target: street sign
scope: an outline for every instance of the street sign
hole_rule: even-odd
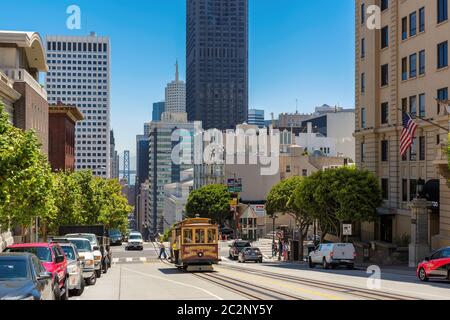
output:
[[[227,184],[229,192],[241,193],[243,191],[242,184],[242,178],[235,178],[237,179],[230,178],[232,179],[227,179]]]
[[[235,199],[231,199],[230,202],[230,206],[232,207],[236,207],[238,204],[238,199],[234,198]]]
[[[343,227],[343,235],[346,236],[351,236],[352,234],[352,224],[344,224]]]
[[[276,234],[277,238],[279,239],[283,239],[284,238],[283,231],[278,231]]]

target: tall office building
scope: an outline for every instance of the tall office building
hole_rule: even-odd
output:
[[[168,84],[165,90],[165,112],[186,112],[186,85],[184,81],[179,81],[179,74],[178,61],[176,64],[176,69],[175,80]]]
[[[247,123],[250,125],[255,125],[261,128],[265,126],[265,114],[264,110],[252,109],[250,109],[248,115],[248,119]]]
[[[162,112],[163,114],[165,111],[165,102],[163,101],[161,102],[153,103],[152,117],[152,121],[161,121]]]
[[[115,147],[115,139],[113,130],[111,130],[110,133],[110,178],[115,179],[119,179],[119,165],[120,157]]]
[[[449,170],[446,152],[448,136],[449,118],[445,105],[438,103],[435,99],[447,100],[450,83],[450,70],[448,66],[448,43],[450,39],[450,25],[448,21],[448,0],[423,1],[419,0],[393,1],[356,0],[356,93],[356,166],[373,171],[379,179],[384,201],[382,207],[378,209],[378,220],[374,223],[366,223],[361,226],[361,236],[364,241],[379,240],[390,243],[398,243],[398,239],[406,239],[410,236],[413,242],[418,240],[419,233],[413,234],[413,230],[422,229],[425,245],[431,249],[450,245],[450,190],[447,183],[449,175]],[[434,124],[418,119],[414,120],[419,126],[415,135],[411,149],[402,157],[399,149],[402,126],[403,112],[408,112],[415,117],[431,119]],[[419,190],[418,184],[423,178],[426,182],[423,193],[431,203],[425,229],[418,221],[410,206]],[[372,30],[366,24],[370,17],[366,9],[372,5],[379,5],[381,9],[381,30]]]
[[[216,128],[221,129],[234,129],[236,125],[247,121],[248,115],[248,0],[187,0],[186,53],[187,103],[188,121],[202,120],[204,129]]]
[[[84,115],[85,120],[76,124],[76,170],[91,169],[96,176],[105,177],[110,177],[110,91],[110,41],[108,37],[97,36],[94,32],[87,36],[47,36],[47,58],[49,69],[46,79],[49,103],[56,103],[60,101],[65,104],[77,106]]]

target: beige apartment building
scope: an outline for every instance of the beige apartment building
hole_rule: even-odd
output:
[[[411,200],[416,197],[419,178],[426,181],[425,192],[430,203],[428,225],[428,242],[430,250],[450,245],[450,190],[448,185],[449,171],[447,157],[443,150],[447,148],[448,138],[449,117],[445,105],[439,105],[435,99],[447,100],[450,83],[450,72],[448,64],[448,43],[450,39],[450,26],[447,0],[388,0],[356,0],[355,12],[356,48],[356,129],[355,134],[357,167],[367,169],[373,172],[379,177],[383,192],[384,204],[379,210],[378,222],[361,225],[361,237],[364,242],[376,240],[395,244],[400,238],[410,238],[413,220],[411,214]],[[425,121],[417,119],[418,128],[412,147],[403,158],[399,150],[402,127],[402,110],[430,121],[442,127],[440,128]],[[377,5],[381,10],[381,28],[371,30],[366,22],[371,21],[372,15],[368,9],[373,5]]]

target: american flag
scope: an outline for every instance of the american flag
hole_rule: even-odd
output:
[[[408,113],[403,113],[403,128],[400,140],[400,150],[401,156],[404,156],[413,143],[413,140],[418,126]]]

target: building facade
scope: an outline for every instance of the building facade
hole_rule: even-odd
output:
[[[46,85],[49,95],[49,103],[56,103],[60,101],[65,104],[77,106],[86,118],[76,125],[76,170],[91,169],[96,176],[109,178],[111,174],[110,152],[110,41],[108,37],[97,36],[94,32],[87,36],[47,36],[47,58],[50,68],[46,78]]]
[[[163,214],[165,222],[165,229],[169,228],[178,222],[182,221],[186,214],[185,209],[186,204],[190,193],[193,189],[193,168],[181,172],[180,182],[171,183],[164,186],[164,209]]]
[[[168,84],[165,90],[165,112],[186,112],[186,86],[185,82],[179,79],[179,75],[178,62],[176,64],[176,69],[175,80]]]
[[[417,0],[396,1],[357,0],[355,13],[356,47],[355,57],[356,65],[356,86],[355,90],[356,102],[356,163],[359,168],[368,169],[377,175],[383,190],[384,204],[378,211],[379,215],[376,223],[361,225],[361,240],[377,240],[390,243],[397,243],[398,239],[411,237],[412,225],[414,221],[410,207],[412,200],[416,197],[418,181],[423,178],[426,182],[425,192],[434,205],[429,210],[428,243],[430,250],[450,245],[450,190],[447,183],[449,177],[447,156],[442,150],[447,147],[449,119],[446,108],[438,104],[435,98],[448,99],[448,88],[450,84],[450,72],[448,66],[448,43],[450,39],[450,25],[448,21],[448,0],[421,1]],[[412,147],[403,158],[399,151],[403,112],[409,112],[415,117],[430,119],[435,125],[419,119],[415,120],[419,127]],[[367,25],[368,16],[367,8],[373,4],[381,7],[381,29],[370,30]]]
[[[75,171],[75,126],[77,122],[83,120],[83,116],[79,110],[75,107],[61,104],[50,105],[49,110],[49,160],[53,171]]]
[[[42,146],[41,150],[48,155],[48,121],[49,117],[48,110],[47,91],[39,84],[39,75],[48,71],[47,61],[45,55],[45,48],[39,34],[31,32],[7,31],[0,31],[0,70],[3,74],[4,84],[9,83],[12,87],[15,93],[7,89],[13,96],[8,99],[4,99],[7,103],[7,110],[13,114],[13,125],[24,130],[34,130]],[[18,98],[14,103],[11,109],[11,101]]]
[[[204,129],[216,128],[220,130],[233,129],[236,125],[247,121],[248,115],[248,0],[187,0],[186,51],[187,109],[189,121],[202,121]]]
[[[14,122],[14,104],[21,96],[14,88],[14,81],[8,77],[2,72],[0,72],[0,102],[2,102],[5,110],[9,117],[9,120],[11,124]]]
[[[165,102],[163,101],[161,102],[153,103],[152,117],[152,121],[161,121],[161,116],[164,111],[165,113]]]
[[[252,109],[250,109],[248,115],[248,119],[247,123],[250,125],[255,125],[261,128],[265,126],[265,114],[264,110]]]
[[[110,129],[110,178],[113,179],[119,179],[119,170],[120,157],[115,147],[115,142],[114,131]]]

